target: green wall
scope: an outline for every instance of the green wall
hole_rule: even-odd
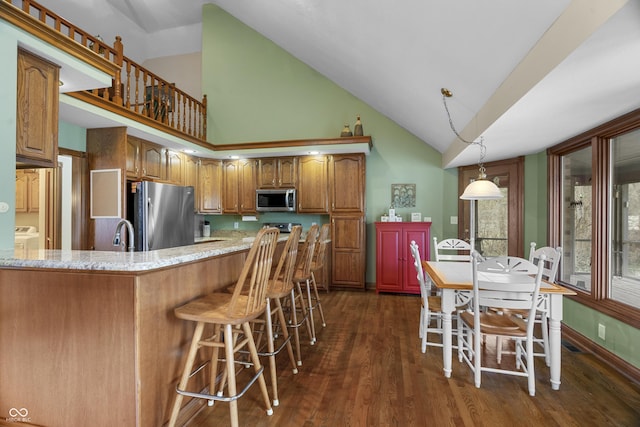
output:
[[[407,222],[411,212],[420,212],[423,217],[432,217],[432,233],[440,238],[446,233],[447,238],[457,234],[457,227],[449,225],[449,217],[457,214],[457,171],[443,171],[441,154],[398,125],[218,7],[206,4],[203,8],[203,91],[208,97],[208,138],[215,144],[277,140],[325,138],[338,137],[345,122],[352,128],[357,115],[361,116],[365,133],[372,136],[373,148],[366,161],[367,283],[375,282],[375,244],[374,223],[389,207],[391,200],[391,183],[416,183],[416,208],[397,209]],[[228,223],[229,219],[212,216],[212,225]],[[443,217],[446,217],[447,226],[443,226]],[[240,228],[252,226],[242,223]]]
[[[82,152],[86,152],[86,129],[63,121],[59,121],[58,130],[59,128],[59,134],[58,139],[59,147]]]
[[[530,249],[530,242],[536,242],[537,247],[547,246],[548,205],[547,188],[547,160],[546,151],[536,154],[525,156],[524,187],[524,242],[523,240],[525,257],[528,257]]]

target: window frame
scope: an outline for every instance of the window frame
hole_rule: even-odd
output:
[[[548,172],[549,217],[548,240],[550,246],[560,246],[562,241],[561,233],[563,208],[562,197],[562,156],[581,149],[590,145],[592,149],[592,255],[591,288],[590,292],[559,280],[560,284],[576,291],[577,295],[568,297],[597,311],[617,319],[636,328],[640,328],[640,308],[636,308],[608,298],[608,290],[610,278],[610,269],[608,259],[611,243],[611,232],[609,224],[612,215],[610,202],[612,181],[610,168],[611,154],[611,139],[626,133],[640,129],[640,108],[563,142],[547,150]]]

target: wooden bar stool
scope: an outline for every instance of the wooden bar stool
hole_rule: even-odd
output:
[[[237,401],[257,379],[266,407],[268,416],[273,413],[258,354],[256,348],[250,322],[263,315],[266,308],[266,292],[271,270],[272,260],[279,233],[276,228],[264,228],[259,231],[249,252],[239,278],[232,294],[224,292],[210,294],[188,303],[174,310],[176,317],[197,323],[180,381],[176,388],[177,394],[171,414],[169,426],[175,426],[179,414],[183,396],[207,399],[211,406],[215,400],[229,402],[231,425],[235,427],[239,425],[238,418]],[[198,351],[201,347],[209,347],[213,349],[211,358],[209,394],[187,391],[187,386]],[[237,393],[235,362],[235,354],[247,346],[255,373],[243,390]],[[215,395],[219,350],[223,348],[225,365],[223,378],[228,382],[226,396],[221,390]],[[213,325],[213,334],[206,338],[202,337],[207,324]]]
[[[292,228],[275,271],[267,286],[267,304],[264,321],[256,319],[255,323],[260,323],[264,327],[261,331],[266,337],[266,351],[260,351],[259,337],[256,341],[259,355],[269,357],[272,391],[273,389],[273,406],[279,406],[276,361],[276,356],[286,347],[293,369],[293,375],[298,373],[296,362],[293,352],[289,333],[283,310],[282,299],[290,297],[293,289],[292,279],[295,266],[302,227],[298,225]],[[279,338],[278,332],[282,333],[282,340],[276,350],[275,345]],[[273,319],[277,318],[277,324]]]
[[[292,289],[290,301],[291,305],[290,310],[290,320],[289,327],[294,329],[294,340],[296,345],[297,365],[302,365],[301,357],[299,329],[304,323],[309,334],[311,346],[315,343],[314,338],[314,334],[311,326],[313,322],[309,318],[309,311],[305,301],[305,296],[302,290],[301,283],[306,283],[311,280],[311,265],[313,258],[315,243],[317,239],[318,231],[318,227],[315,223],[309,229],[306,235],[305,241],[297,259],[296,265],[292,280],[294,284],[294,289]],[[298,312],[300,312],[302,317],[298,319]]]

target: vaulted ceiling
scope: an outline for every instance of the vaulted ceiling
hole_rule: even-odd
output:
[[[455,95],[447,101],[455,126],[468,141],[482,137],[487,148],[485,162],[537,152],[620,115],[640,107],[640,0],[452,0],[448,1],[418,0],[271,0],[267,2],[247,0],[39,0],[42,4],[83,28],[110,40],[120,34],[126,42],[127,55],[139,62],[156,57],[201,51],[201,10],[204,3],[216,4],[284,49],[442,153],[444,168],[472,164],[478,161],[479,149],[459,141],[453,136],[439,90],[445,86]]]

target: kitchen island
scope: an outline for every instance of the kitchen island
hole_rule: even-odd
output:
[[[252,240],[246,237],[147,252],[37,250],[14,256],[13,251],[0,251],[0,418],[46,426],[159,426],[166,422],[175,394],[175,387],[183,365],[183,357],[191,338],[193,326],[174,317],[173,310],[187,301],[236,283]],[[185,405],[182,416],[184,420],[198,410],[203,401],[193,400]],[[10,414],[26,414],[12,420]]]

